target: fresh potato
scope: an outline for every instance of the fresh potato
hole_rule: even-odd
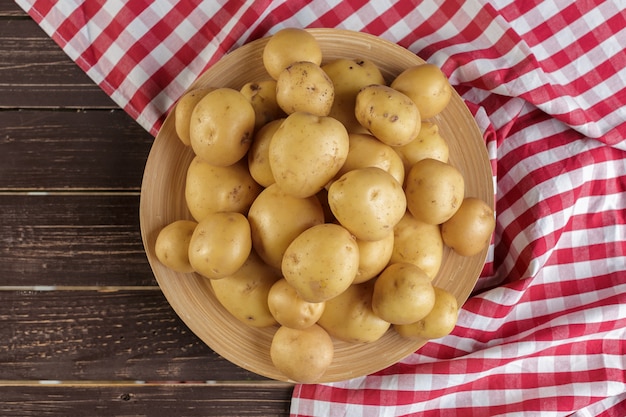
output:
[[[330,112],[334,98],[334,87],[330,79],[319,65],[306,61],[300,61],[290,65],[280,73],[276,82],[276,99],[279,106],[287,115],[291,114],[295,112],[305,112],[320,116],[327,116]]]
[[[427,158],[435,159],[447,163],[449,159],[449,148],[447,143],[443,137],[439,134],[439,128],[437,124],[430,122],[423,121],[421,125],[420,131],[416,138],[407,144],[402,146],[393,148],[398,154],[403,162],[406,174],[408,173],[413,165],[420,160]]]
[[[402,218],[394,228],[394,240],[390,263],[399,263],[406,262],[411,263],[417,266],[427,274],[432,281],[440,269],[443,258],[443,242],[439,225],[426,223],[415,218],[407,211]]]
[[[477,254],[489,245],[495,226],[494,212],[492,208],[479,198],[469,197],[463,200],[463,202],[455,214],[441,226],[441,232],[444,243],[462,256],[472,256]]]
[[[316,324],[303,329],[293,329],[282,325],[274,334],[270,348],[270,358],[275,367],[289,379],[299,383],[313,383],[321,378],[332,362],[334,355],[334,347],[332,339],[325,330]]]
[[[309,302],[321,302],[331,299],[346,290],[352,283],[358,271],[359,263],[359,257],[358,246],[353,236],[342,226],[334,224],[320,224],[309,228],[293,240],[284,253],[281,268],[284,278],[294,287],[301,298]]]
[[[397,180],[399,184],[403,184],[405,172],[404,164],[399,154],[391,147],[383,143],[370,134],[365,134],[349,133],[349,149],[346,161],[336,175],[337,178],[349,171],[359,168],[370,167],[377,167],[382,169],[390,174]]]
[[[428,119],[438,114],[447,106],[451,99],[452,93],[452,88],[448,79],[438,66],[427,63],[406,69],[395,78],[391,83],[391,87],[405,94],[413,100],[417,106],[422,119]]]
[[[283,70],[294,62],[307,61],[320,65],[322,61],[322,51],[315,37],[305,30],[298,28],[286,28],[277,32],[271,36],[263,50],[262,58],[263,64],[266,70],[271,77],[276,80],[281,72]]]
[[[275,182],[273,174],[271,170],[269,159],[269,144],[274,134],[284,120],[284,118],[280,118],[267,123],[256,132],[252,145],[248,152],[248,168],[255,181],[264,187],[267,187]]]
[[[255,123],[255,111],[252,105],[242,93],[230,88],[219,88],[208,93],[197,103],[192,112],[190,124],[190,143],[195,154],[203,159],[211,165],[224,166],[232,165],[244,157],[250,146],[253,138]]]
[[[356,98],[355,109],[355,116],[359,123],[366,128],[377,138],[382,142],[391,146],[401,146],[407,144],[417,136],[421,127],[421,121],[420,114],[414,102],[408,97],[402,93],[385,85],[371,85],[361,89]]]
[[[263,126],[274,120],[284,117],[285,115],[278,104],[276,98],[276,81],[272,79],[270,80],[264,80],[256,82],[248,82],[239,90],[250,102],[255,112],[255,132]]]
[[[339,58],[322,65],[322,69],[326,73],[333,83],[335,96],[329,115],[342,122],[348,131],[352,133],[367,133],[368,131],[360,124],[356,118],[354,110],[356,102],[356,96],[363,87],[374,84],[385,85],[385,80],[378,67],[373,62],[363,59],[353,59]]]
[[[155,245],[155,254],[158,260],[163,264],[174,271],[186,273],[195,271],[189,262],[188,249],[192,234],[195,229],[197,222],[189,220],[177,220],[167,225],[158,233]]]
[[[435,292],[429,276],[420,268],[410,263],[398,263],[387,266],[375,281],[372,299],[372,308],[375,314],[384,320],[394,324],[409,324],[422,319],[433,309],[435,301]]]
[[[354,284],[342,293],[326,302],[325,309],[318,322],[330,335],[340,340],[353,343],[367,343],[379,340],[390,328],[390,324],[382,319],[373,312],[371,303],[374,286],[374,280],[370,280],[360,284]]]
[[[325,306],[325,302],[312,303],[304,300],[300,297],[294,287],[292,286],[283,278],[275,282],[271,288],[267,297],[267,302],[272,315],[280,325],[295,329],[303,329],[315,324],[323,312]]]
[[[353,282],[355,284],[367,281],[378,275],[388,264],[391,258],[394,246],[394,233],[390,232],[387,236],[379,240],[373,241],[365,241],[360,239],[356,239],[359,250],[359,268],[356,276]]]
[[[459,309],[457,301],[453,294],[439,287],[435,287],[435,302],[432,311],[422,319],[414,323],[402,325],[394,325],[394,329],[403,337],[411,339],[427,339],[425,340],[436,339],[445,336],[452,332],[457,322]]]
[[[465,189],[463,176],[454,166],[434,159],[426,158],[415,163],[408,174],[405,187],[408,208],[412,215],[417,219],[430,224],[441,224],[448,220],[459,208],[464,198]]]
[[[189,247],[189,260],[195,271],[207,278],[218,279],[234,274],[244,263],[249,256],[252,248],[249,223],[245,216],[240,213],[219,212],[210,214],[198,223],[192,236]]]
[[[269,293],[274,283],[280,279],[280,273],[263,262],[253,250],[242,266],[232,274],[220,279],[209,280],[211,286],[218,301],[227,311],[240,321],[252,327],[268,327],[277,323],[270,311],[268,303]]]
[[[344,126],[338,121],[330,117],[318,116],[302,112],[296,112],[288,116],[274,134],[269,147],[270,166],[276,182],[284,191],[294,196],[303,198],[315,195],[334,177],[346,160],[349,148],[349,136]]]
[[[177,135],[182,142],[187,146],[191,145],[190,138],[190,124],[192,111],[197,103],[208,93],[216,89],[213,87],[204,87],[191,90],[185,93],[177,102],[174,109],[174,125]]]
[[[394,227],[404,214],[406,210],[406,198],[401,186],[388,172],[376,167],[367,167],[349,171],[331,184],[328,190],[328,203],[337,220],[347,229],[359,239],[373,241],[382,239],[392,232]]]
[[[187,170],[185,186],[185,200],[188,208],[194,219],[199,222],[209,214],[216,212],[237,212],[246,214],[253,201],[261,191],[262,187],[254,181],[247,167],[245,159],[234,164],[224,167],[211,165],[196,155],[191,162]]]
[[[248,213],[248,220],[250,224],[253,247],[264,261],[275,268],[280,269],[285,251],[294,239],[307,229],[313,226],[324,223],[324,215],[322,207],[318,199],[314,196],[303,198],[295,197],[286,193],[276,184],[272,184],[262,191],[252,205]]]

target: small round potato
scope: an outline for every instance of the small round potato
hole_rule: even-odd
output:
[[[334,98],[334,87],[332,82],[319,65],[306,61],[292,63],[280,73],[276,83],[276,99],[279,106],[287,115],[291,114],[295,112],[305,112],[319,116],[327,116],[330,112]]]
[[[248,258],[240,268],[232,274],[220,279],[214,279],[209,281],[217,299],[227,311],[240,321],[252,327],[268,327],[277,323],[270,311],[268,303],[268,295],[273,285],[280,277],[280,272],[266,265],[253,250]]]
[[[264,187],[267,187],[275,182],[269,161],[269,148],[270,142],[274,134],[281,124],[284,118],[280,118],[267,123],[256,132],[252,145],[248,152],[248,168],[255,181]]]
[[[372,309],[372,297],[374,286],[374,280],[370,280],[363,283],[351,285],[346,291],[327,301],[324,311],[318,322],[331,336],[343,341],[354,343],[367,343],[379,340],[390,328],[390,324],[376,315]]]
[[[305,30],[298,28],[286,28],[277,32],[270,37],[263,51],[262,58],[263,64],[266,70],[271,77],[276,80],[282,70],[295,62],[302,61],[308,61],[320,65],[322,61],[322,51],[315,37]]]
[[[304,300],[299,296],[294,288],[283,278],[275,282],[271,288],[268,295],[267,300],[270,312],[279,324],[290,328],[299,329],[303,329],[315,324],[323,312],[325,306],[325,302],[315,303],[311,303]]]
[[[321,204],[318,199],[314,196],[304,198],[294,197],[286,193],[276,184],[272,184],[262,191],[252,205],[248,213],[248,219],[251,229],[252,245],[262,259],[271,266],[280,269],[284,252],[295,238],[310,227],[324,223],[324,214]]]
[[[439,225],[426,223],[416,219],[408,210],[402,218],[394,228],[394,242],[391,256],[390,263],[397,263],[406,262],[411,263],[417,266],[427,274],[432,281],[435,278],[442,264],[444,247]]]
[[[438,66],[433,64],[427,63],[406,69],[395,78],[391,83],[391,87],[403,93],[409,97],[414,101],[418,108],[422,119],[428,119],[440,113],[450,102],[453,90],[448,79]]]
[[[472,256],[477,254],[489,245],[495,226],[494,212],[492,208],[479,198],[469,197],[464,199],[458,211],[448,220],[441,225],[441,232],[444,243],[462,256]]]
[[[192,236],[189,247],[189,260],[195,271],[205,277],[212,279],[219,279],[235,273],[244,263],[249,256],[252,248],[249,223],[245,216],[240,213],[219,212],[210,214],[198,223]]]
[[[402,146],[393,148],[399,155],[404,164],[405,172],[408,173],[413,165],[420,160],[427,158],[435,159],[447,163],[449,158],[449,148],[447,143],[443,137],[439,134],[439,127],[435,123],[423,121],[420,131],[416,138],[407,144]]]
[[[388,264],[391,258],[394,246],[394,233],[388,233],[387,237],[374,241],[365,241],[357,238],[357,243],[359,250],[360,259],[358,272],[352,284],[361,283],[370,280],[379,274]]]
[[[238,91],[230,88],[219,88],[208,93],[197,103],[192,112],[190,124],[190,142],[194,153],[212,165],[223,166],[231,165],[243,158],[251,145],[253,137],[255,124],[255,111],[252,105],[244,95]]]
[[[192,111],[197,103],[207,94],[216,89],[213,87],[205,87],[191,90],[185,93],[178,101],[174,109],[174,124],[176,132],[180,140],[187,146],[191,145],[190,138],[190,124]]]
[[[375,314],[384,320],[394,324],[408,324],[423,319],[432,309],[435,302],[435,292],[429,276],[423,270],[411,263],[396,263],[388,266],[378,277],[375,281],[372,299],[372,308]]]
[[[276,100],[276,80],[264,80],[256,82],[247,82],[239,91],[250,101],[255,112],[255,132],[263,126],[272,121],[281,118],[285,116],[284,112],[280,109]]]
[[[435,302],[431,312],[422,319],[414,323],[403,325],[394,325],[394,329],[403,337],[411,339],[436,339],[450,334],[456,325],[459,311],[458,303],[453,294],[439,287],[435,287]]]
[[[187,170],[185,186],[185,201],[190,212],[196,221],[200,221],[210,213],[219,212],[237,212],[246,214],[253,201],[263,188],[253,179],[244,160],[225,167],[211,165],[196,155],[191,162]]]
[[[281,270],[285,279],[294,287],[301,298],[309,302],[321,302],[331,299],[346,290],[352,283],[358,271],[359,263],[359,257],[358,246],[353,236],[346,229],[339,225],[326,223],[310,227],[293,240],[284,253]]]
[[[454,166],[434,159],[426,158],[415,163],[408,174],[405,187],[408,208],[412,215],[417,219],[430,224],[441,224],[448,220],[459,208],[464,198],[465,189],[463,176]]]
[[[174,271],[186,273],[193,272],[194,270],[189,261],[188,250],[192,235],[198,222],[187,220],[177,220],[167,225],[158,233],[155,245],[155,253],[158,260],[163,264]]]
[[[349,171],[331,184],[328,190],[328,203],[337,220],[347,229],[359,239],[373,241],[383,239],[390,233],[406,211],[406,198],[401,185],[388,172],[376,167],[367,167]]]
[[[359,123],[366,128],[377,138],[382,142],[391,146],[401,146],[407,144],[417,136],[421,127],[421,121],[420,114],[414,102],[404,94],[387,86],[374,84],[363,88],[356,97],[355,116]]]
[[[322,377],[332,362],[334,355],[334,345],[330,336],[320,325],[315,324],[304,329],[294,329],[284,326],[279,327],[273,337],[270,347],[270,358],[275,367],[289,379],[299,383],[314,383]]]
[[[318,116],[302,112],[297,112],[288,116],[274,134],[269,147],[270,166],[276,182],[284,191],[294,196],[303,198],[315,195],[334,177],[346,160],[349,149],[349,136],[344,126],[338,121],[330,117]]]

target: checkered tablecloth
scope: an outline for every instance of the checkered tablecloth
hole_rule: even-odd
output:
[[[496,192],[497,227],[485,267],[472,296],[462,308],[457,326],[451,335],[431,342],[402,361],[372,375],[332,384],[296,385],[291,410],[294,416],[387,416],[410,415],[435,416],[626,416],[626,1],[473,0],[285,1],[85,1],[19,0],[17,1],[86,73],[143,127],[155,135],[172,105],[197,76],[227,52],[247,42],[286,27],[336,27],[375,34],[403,46],[442,68],[475,116],[482,131],[492,163]]]

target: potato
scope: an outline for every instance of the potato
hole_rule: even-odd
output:
[[[440,224],[445,222],[457,211],[464,199],[464,177],[456,168],[449,164],[434,159],[426,158],[415,163],[408,174],[405,187],[408,208],[412,215],[417,219],[430,224]]]
[[[256,82],[248,82],[239,90],[250,102],[255,112],[255,132],[263,126],[274,120],[284,117],[284,113],[278,105],[276,98],[276,81],[272,79],[270,80],[264,80]]]
[[[155,245],[155,254],[157,258],[162,264],[175,271],[186,273],[195,271],[189,262],[188,249],[192,234],[195,229],[197,222],[189,220],[177,220],[167,225],[158,233]]]
[[[419,112],[414,102],[404,94],[385,85],[372,85],[362,88],[356,97],[355,110],[355,116],[359,123],[366,128],[377,138],[382,142],[391,146],[401,146],[407,144],[417,136],[421,127],[421,120]]]
[[[304,198],[294,197],[286,193],[276,184],[272,184],[261,192],[250,208],[248,215],[251,231],[252,245],[262,259],[271,266],[280,269],[284,252],[294,239],[304,231],[312,226],[324,223],[324,215],[322,207],[318,199],[314,196]]]
[[[210,164],[218,166],[226,166],[231,165],[243,158],[251,145],[253,137],[255,124],[255,111],[252,105],[244,95],[238,91],[230,88],[219,88],[208,93],[197,103],[192,112],[190,124],[190,142],[194,153],[202,158]]]
[[[371,167],[371,166],[380,168],[389,173],[401,184],[403,184],[405,172],[404,164],[399,154],[391,147],[383,143],[370,134],[363,134],[349,133],[349,151],[345,162],[335,177],[337,178],[347,172],[358,168]]]
[[[435,302],[435,292],[429,276],[420,268],[410,263],[396,263],[388,266],[378,277],[375,281],[372,299],[372,308],[375,314],[384,320],[394,324],[409,324],[422,319],[432,310]]]
[[[334,98],[334,87],[330,79],[319,65],[306,61],[300,61],[290,65],[280,73],[276,82],[276,99],[280,108],[288,115],[295,112],[305,112],[320,116],[327,116],[330,112]]]
[[[205,87],[191,90],[182,95],[176,104],[174,111],[174,126],[178,137],[186,146],[190,146],[190,124],[192,111],[197,103],[208,93],[216,89],[213,87]]]
[[[253,250],[242,266],[232,274],[220,279],[214,279],[209,281],[217,299],[224,308],[237,319],[250,326],[259,328],[271,326],[277,323],[270,311],[268,303],[269,293],[274,283],[281,278],[279,272],[265,264]]]
[[[318,322],[331,336],[343,341],[354,343],[370,343],[378,340],[390,329],[390,324],[382,319],[373,312],[371,303],[374,286],[374,279],[363,283],[351,285],[346,291],[327,301],[324,311]]]
[[[196,155],[191,162],[187,170],[185,186],[185,201],[190,212],[196,221],[202,221],[208,214],[216,212],[237,212],[246,214],[253,201],[261,191],[262,187],[254,181],[244,160],[225,167],[211,165]]]
[[[438,66],[426,62],[425,64],[420,65],[408,68],[398,75],[391,83],[391,87],[405,94],[413,100],[418,108],[422,119],[428,119],[440,113],[447,105],[451,101],[452,89],[448,79]]]
[[[435,302],[432,311],[422,319],[414,323],[402,325],[394,325],[394,329],[403,337],[411,339],[427,339],[425,340],[436,339],[445,336],[452,332],[457,322],[459,309],[457,301],[453,294],[439,287],[435,287]]]
[[[357,273],[359,264],[359,257],[358,246],[353,236],[342,226],[334,224],[320,224],[309,228],[293,240],[286,250],[282,261],[281,270],[285,279],[294,287],[301,298],[309,302],[321,302],[331,299],[346,290],[352,283]]]
[[[406,262],[411,263],[417,266],[427,274],[432,281],[435,278],[442,264],[444,247],[440,229],[438,225],[429,224],[416,219],[408,210],[402,218],[394,228],[394,240],[390,263],[397,263]]]
[[[334,355],[334,347],[332,339],[324,329],[315,324],[304,329],[294,329],[282,326],[274,334],[270,348],[270,358],[275,367],[289,379],[299,383],[313,383],[321,378],[332,362]]]
[[[303,300],[297,293],[295,289],[284,278],[275,282],[271,288],[267,297],[267,302],[272,315],[280,325],[295,329],[303,329],[315,324],[323,312],[325,306],[325,302],[313,303]]]
[[[479,198],[469,197],[463,200],[463,202],[455,214],[441,226],[441,232],[444,243],[462,256],[472,256],[477,254],[489,245],[495,226],[494,212],[492,208]]]
[[[328,190],[328,203],[337,220],[347,229],[359,239],[373,241],[383,239],[390,233],[406,211],[406,198],[401,186],[388,172],[376,167],[367,167],[349,171],[331,184]]]
[[[269,161],[269,144],[274,134],[281,124],[284,118],[280,118],[267,123],[261,127],[256,133],[252,144],[248,152],[248,168],[251,175],[255,181],[264,187],[267,187],[275,182]]]
[[[294,196],[303,198],[315,195],[334,177],[346,160],[349,148],[349,136],[344,126],[338,121],[330,117],[318,116],[307,113],[297,112],[287,116],[275,133],[270,143],[269,150],[270,166],[277,184],[286,192]]]
[[[393,148],[398,154],[403,162],[406,174],[413,165],[420,160],[427,158],[435,159],[447,163],[449,159],[449,148],[447,143],[443,137],[439,134],[439,128],[437,124],[423,121],[421,125],[420,131],[416,138],[407,144],[402,146]]]
[[[390,232],[387,236],[379,240],[373,241],[365,241],[357,238],[357,243],[359,250],[359,268],[353,284],[364,282],[377,276],[388,264],[393,252],[394,244],[394,233]]]
[[[286,28],[277,32],[271,36],[263,50],[262,58],[263,64],[266,70],[271,77],[276,80],[282,70],[295,62],[302,61],[308,61],[320,65],[322,61],[322,51],[315,37],[303,29],[297,28]]]
[[[326,73],[333,83],[335,96],[329,115],[342,122],[349,132],[358,133],[367,133],[368,131],[360,124],[356,118],[354,110],[356,102],[356,96],[362,88],[372,84],[377,84],[384,85],[386,82],[378,67],[371,61],[357,58],[353,59],[339,58],[322,65],[322,69]]]
[[[189,247],[189,260],[195,271],[205,277],[212,279],[219,279],[235,273],[244,263],[249,256],[252,248],[249,223],[245,216],[240,213],[219,212],[210,214],[198,223],[192,236]]]

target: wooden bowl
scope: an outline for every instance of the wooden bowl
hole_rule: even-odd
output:
[[[238,366],[268,378],[285,381],[289,380],[273,366],[268,352],[276,327],[260,329],[247,326],[230,315],[216,300],[208,280],[194,273],[185,274],[172,271],[157,261],[154,249],[157,233],[166,225],[178,219],[191,219],[184,198],[186,171],[194,153],[176,137],[173,115],[169,114],[156,138],[146,164],[141,193],[140,216],[142,237],[149,262],[161,289],[174,310],[195,334],[217,353]],[[450,148],[450,163],[460,170],[466,180],[466,196],[479,197],[493,207],[494,199],[491,168],[482,136],[471,114],[458,94],[454,93],[451,102],[443,112],[434,118]],[[404,69],[425,62],[413,53],[397,45],[371,35],[350,31],[331,29],[310,29],[321,46],[325,62],[339,58],[361,58],[375,62],[389,82]],[[373,343],[357,344],[335,341],[334,361],[319,382],[332,382],[366,375],[390,366],[420,348],[426,342],[403,339],[391,328],[382,338]],[[205,86],[231,87],[239,90],[246,82],[268,78],[262,63],[262,51],[268,39],[264,38],[245,45],[225,56],[197,79],[189,89]],[[483,268],[487,250],[473,257],[462,257],[446,248],[443,264],[433,283],[455,294],[460,306],[467,300]]]

